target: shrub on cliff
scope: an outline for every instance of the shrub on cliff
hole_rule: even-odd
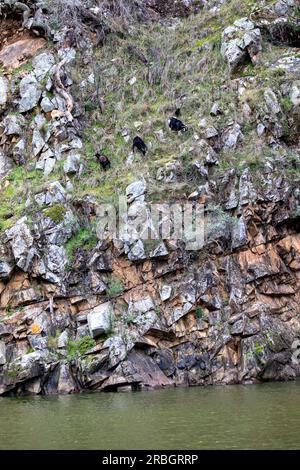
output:
[[[93,348],[96,344],[95,340],[89,336],[85,336],[76,340],[69,340],[67,346],[67,357],[69,361],[73,360],[86,354],[89,350]]]

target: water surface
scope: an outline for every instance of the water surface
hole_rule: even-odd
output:
[[[131,393],[105,393],[50,397],[14,398],[0,398],[0,449],[150,449],[183,449],[300,449],[300,382],[297,383],[277,383],[257,385],[178,389]]]

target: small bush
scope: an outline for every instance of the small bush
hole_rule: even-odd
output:
[[[47,341],[47,346],[49,350],[55,351],[57,349],[58,345],[58,339],[61,333],[62,332],[58,330],[55,335],[56,336],[48,336]]]
[[[69,340],[67,344],[67,356],[68,360],[72,360],[80,357],[86,354],[89,350],[93,348],[96,344],[95,340],[91,337],[89,336],[85,336],[76,340]]]
[[[290,112],[293,107],[293,104],[289,96],[286,96],[281,99],[281,103],[283,110],[286,114]]]
[[[67,255],[70,261],[72,261],[74,257],[76,250],[80,248],[86,251],[93,249],[96,245],[98,241],[96,235],[87,229],[81,229],[68,241],[66,245],[66,249]]]
[[[264,352],[264,345],[259,343],[258,341],[257,341],[254,346],[254,350],[255,354],[260,355],[262,355]]]
[[[99,107],[99,106],[95,100],[94,101],[90,100],[87,100],[84,105],[85,109],[85,112],[89,113],[94,111],[98,109]]]
[[[124,287],[122,282],[120,279],[112,278],[109,283],[107,293],[109,297],[115,297],[119,295],[124,292]]]
[[[12,364],[7,372],[8,377],[12,379],[12,380],[16,380],[18,377],[18,376],[22,370],[20,365],[14,364]]]
[[[130,314],[126,316],[125,319],[125,323],[128,325],[134,324],[136,317],[134,314]]]
[[[63,221],[66,213],[66,210],[64,206],[60,204],[56,204],[48,208],[44,211],[44,215],[47,217],[51,218],[53,222],[57,223],[57,224]]]
[[[204,317],[204,313],[202,309],[203,308],[197,307],[195,310],[195,314],[198,320],[199,319],[203,319]]]

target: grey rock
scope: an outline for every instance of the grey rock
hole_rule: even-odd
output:
[[[299,106],[300,104],[300,81],[295,81],[292,85],[289,93],[290,99],[294,106]]]
[[[20,92],[21,98],[19,102],[19,111],[22,113],[26,112],[36,107],[41,97],[41,90],[38,82],[33,74],[29,74],[21,80],[20,87]]]
[[[17,376],[12,381],[18,382],[22,382],[42,375],[44,368],[44,359],[45,361],[48,355],[46,351],[36,351],[31,353],[23,355],[22,357],[18,358],[12,363],[10,363],[10,370],[17,370]]]
[[[161,242],[156,248],[149,253],[149,257],[151,258],[155,258],[164,257],[168,255],[169,253],[167,248],[165,244],[166,243]]]
[[[55,245],[51,245],[48,250],[47,254],[46,255],[46,265],[49,270],[54,273],[59,274],[64,272],[64,269],[67,263],[67,259],[66,252],[64,247]]]
[[[6,364],[6,346],[4,341],[0,341],[0,366],[2,366]]]
[[[222,114],[223,114],[223,113],[219,105],[219,103],[215,102],[212,106],[211,111],[210,109],[210,113],[212,116],[216,116]]]
[[[35,196],[35,200],[39,206],[48,205],[52,205],[56,203],[64,203],[66,200],[66,192],[59,182],[55,180],[55,182],[49,184],[48,189],[47,189],[42,193],[40,193]]]
[[[218,134],[218,130],[214,127],[209,127],[205,129],[205,137],[208,139],[215,137],[217,137],[219,133]]]
[[[250,171],[247,167],[243,172],[240,179],[239,185],[240,201],[240,205],[245,205],[253,201],[257,198],[257,193],[253,185]]]
[[[43,111],[46,113],[50,112],[55,109],[55,105],[53,101],[48,97],[47,96],[43,98],[40,104]]]
[[[124,338],[120,336],[116,335],[111,337],[106,340],[103,346],[104,348],[108,348],[109,350],[109,363],[110,367],[114,367],[127,357],[128,349],[132,349],[134,345],[133,341],[129,344],[125,343]]]
[[[271,114],[275,115],[281,112],[281,108],[279,104],[276,96],[274,92],[271,88],[268,88],[264,93],[264,98],[267,105],[268,109]]]
[[[31,249],[33,246],[33,238],[30,229],[26,223],[27,221],[26,216],[17,222],[14,226],[7,230],[6,229],[5,235],[10,244],[17,266],[23,268],[28,265],[32,258],[31,258],[33,253]]]
[[[86,324],[87,325],[82,325],[77,328],[77,332],[76,337],[77,339],[82,337],[87,336],[91,333],[90,332],[88,325]]]
[[[61,363],[60,366],[59,377],[57,389],[57,393],[62,394],[69,394],[74,393],[78,391],[78,387],[72,375],[69,364],[65,363]]]
[[[234,323],[230,329],[231,336],[232,335],[240,335],[242,334],[244,330],[245,320],[242,318]]]
[[[170,162],[165,165],[164,166],[159,168],[157,172],[156,178],[158,181],[162,181],[166,183],[170,183],[176,179],[176,175],[180,172],[181,166],[179,162]]]
[[[160,369],[162,370],[164,374],[168,377],[174,374],[176,367],[173,352],[171,349],[162,349],[157,351],[156,355],[154,357],[155,361]]]
[[[288,14],[290,8],[296,5],[294,0],[280,0],[278,1],[277,1],[274,7],[274,11],[278,14],[282,16]]]
[[[28,335],[27,338],[29,342],[31,347],[35,350],[47,350],[48,348],[48,339],[47,337],[43,337],[40,335]]]
[[[132,203],[133,201],[138,200],[142,202],[144,201],[144,196],[146,192],[146,185],[145,181],[141,180],[133,183],[129,185],[126,189],[126,194],[128,203]]]
[[[47,150],[43,152],[38,161],[36,164],[36,169],[41,170],[42,170],[45,176],[46,176],[50,175],[54,168],[56,163],[56,160],[55,155],[51,149],[47,149]]]
[[[155,308],[155,306],[151,297],[147,297],[138,301],[132,302],[129,303],[128,312],[131,315],[135,315],[144,314]]]
[[[286,71],[291,74],[295,74],[295,78],[298,78],[299,69],[300,65],[300,57],[294,56],[286,56],[281,58],[277,60],[277,62],[271,65],[270,68],[278,70]]]
[[[145,249],[142,240],[138,240],[132,244],[128,253],[128,259],[132,261],[136,261],[141,260],[146,258]]]
[[[247,245],[247,231],[245,223],[243,217],[240,217],[233,226],[232,231],[232,249],[240,248],[240,247],[245,245],[246,243]]]
[[[168,326],[170,326],[177,322],[179,320],[192,310],[193,306],[193,304],[189,302],[187,302],[181,307],[176,307],[172,313],[171,317],[168,321]]]
[[[0,339],[4,338],[5,337],[10,336],[11,333],[12,335],[13,327],[11,325],[0,323]]]
[[[39,130],[40,129],[35,128],[33,132],[32,140],[32,144],[33,154],[35,157],[41,152],[45,144],[45,142]]]
[[[66,61],[66,63],[69,63],[76,59],[76,50],[73,48],[61,48],[60,50],[59,48],[58,54],[59,58]]]
[[[49,53],[45,52],[38,55],[33,59],[32,63],[34,70],[34,74],[37,80],[39,81],[43,80],[46,76],[52,72],[55,64],[55,60],[53,55]]]
[[[221,141],[222,139],[222,146],[224,150],[230,149],[234,149],[237,145],[239,141],[243,139],[243,136],[240,125],[238,123],[234,123],[234,124],[227,128],[222,134]]]
[[[4,127],[4,132],[7,136],[14,135],[21,135],[23,130],[23,128],[25,125],[25,119],[22,115],[12,114],[8,114],[2,122],[2,126]]]
[[[66,348],[68,343],[69,337],[68,331],[66,330],[60,334],[57,341],[57,345],[58,349],[62,349]]]
[[[25,152],[26,150],[26,140],[22,138],[22,139],[18,141],[15,145],[13,149],[13,153],[15,160],[19,162],[19,164],[25,164],[26,162]]]
[[[246,31],[250,31],[253,30],[254,26],[254,23],[246,17],[244,18],[239,19],[234,22],[234,26]]]
[[[10,264],[5,261],[1,261],[0,259],[0,280],[4,281],[8,280],[14,268]]]
[[[168,285],[163,285],[160,291],[160,296],[161,300],[165,302],[167,300],[171,297],[172,290],[172,286]]]
[[[257,126],[257,134],[260,138],[263,135],[266,129],[264,125],[265,124],[259,123]]]
[[[88,314],[87,318],[90,334],[94,339],[100,336],[110,329],[113,312],[113,310],[111,302],[107,302],[96,307]]]
[[[66,160],[64,164],[64,172],[69,175],[78,173],[79,169],[80,169],[81,159],[81,155],[77,153],[73,152],[68,155]]]
[[[6,104],[8,95],[8,81],[5,77],[1,77],[0,75],[0,107],[4,106]]]
[[[11,170],[12,166],[10,159],[0,150],[0,180],[6,176],[10,170]]]
[[[225,29],[222,35],[221,54],[227,61],[231,72],[234,72],[238,67],[244,63],[249,55],[254,64],[257,62],[259,54],[262,48],[262,40],[259,28],[255,27],[254,23],[246,18],[242,18],[242,19],[235,21],[234,25]]]

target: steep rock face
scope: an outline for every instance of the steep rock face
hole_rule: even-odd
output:
[[[218,34],[218,56],[225,78],[218,88],[220,102],[215,101],[201,113],[194,109],[195,120],[185,137],[168,134],[160,116],[146,122],[145,128],[153,128],[149,146],[151,155],[140,164],[135,154],[122,159],[114,175],[93,179],[101,171],[90,157],[87,133],[93,119],[98,123],[93,128],[102,147],[111,144],[130,147],[130,140],[145,125],[136,118],[134,104],[141,91],[134,88],[142,79],[147,81],[147,93],[161,99],[160,81],[164,77],[157,46],[141,51],[131,36],[124,52],[141,65],[141,75],[131,73],[122,82],[127,94],[133,93],[132,118],[118,122],[118,115],[126,112],[121,102],[112,105],[102,93],[93,64],[96,59],[94,30],[101,22],[101,14],[91,2],[86,3],[87,10],[78,10],[86,28],[92,26],[91,36],[83,29],[84,54],[77,43],[71,46],[67,29],[53,31],[44,25],[52,10],[40,11],[35,2],[28,2],[27,17],[20,13],[24,28],[56,39],[59,47],[37,52],[25,68],[12,73],[8,65],[0,83],[0,175],[1,181],[0,246],[0,395],[72,393],[87,390],[136,390],[160,387],[247,383],[271,380],[293,380],[300,374],[295,343],[300,333],[299,139],[299,63],[294,42],[282,57],[277,57],[266,65],[270,75],[259,68],[264,60],[262,42],[274,40],[264,31],[285,14],[294,14],[295,3],[280,1],[274,6],[226,24],[222,34],[208,28],[202,32],[201,13],[193,19],[163,23],[163,28],[176,28],[181,21],[201,34],[190,47],[182,65],[188,75],[192,74],[193,57],[197,57],[197,74],[189,82],[196,83],[210,53],[215,50],[208,39]],[[140,232],[156,230],[151,205],[158,185],[161,189],[159,202],[199,203],[204,205],[204,244],[188,251],[185,240],[169,235],[146,241]],[[123,231],[117,236],[111,235],[102,221],[104,197],[98,199],[96,189],[109,184],[112,177],[114,188],[120,183],[118,172],[133,168],[131,176],[121,174],[126,184],[122,189],[127,211],[122,219]],[[109,51],[108,92],[113,93],[118,76],[117,60]],[[203,10],[203,15],[217,15],[228,20],[223,2],[211,2]],[[185,16],[198,2],[182,1],[172,13]],[[149,7],[164,16],[166,2],[149,2]],[[174,142],[175,148],[170,159],[159,159],[161,148],[166,151]],[[78,70],[77,54],[82,54],[83,77]],[[140,108],[138,117],[145,120],[148,111]],[[179,102],[186,109],[194,104],[192,100]],[[249,64],[261,72],[246,74]],[[195,93],[185,81],[187,95]],[[167,216],[168,208],[163,207],[162,220]],[[168,101],[165,113],[172,113]],[[232,101],[226,109],[227,95]],[[145,56],[153,57],[154,65]],[[3,2],[7,14],[8,2]]]

